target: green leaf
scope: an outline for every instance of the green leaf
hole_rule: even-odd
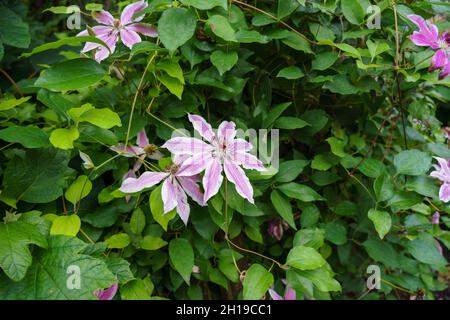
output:
[[[217,36],[221,38],[226,41],[233,42],[237,42],[235,32],[231,25],[226,17],[219,15],[213,15],[208,19],[207,24],[213,33]]]
[[[333,273],[324,267],[313,270],[289,270],[287,273],[287,279],[290,284],[294,284],[298,282],[297,277],[300,277],[308,280],[312,282],[314,286],[321,291],[325,292],[334,291],[340,291],[342,290],[341,286],[337,280],[333,279]]]
[[[108,46],[101,40],[96,37],[92,36],[79,36],[77,37],[69,37],[65,38],[52,42],[46,43],[35,48],[31,52],[27,53],[24,53],[20,56],[27,58],[35,54],[43,52],[48,50],[55,49],[68,45],[71,46],[81,46],[85,42],[97,43],[98,44],[105,47],[110,50]]]
[[[210,59],[212,63],[217,69],[221,75],[230,70],[231,70],[238,60],[238,55],[236,51],[227,51],[227,52],[220,50],[216,50],[211,54]]]
[[[209,10],[215,7],[219,6],[226,10],[227,10],[227,0],[180,0],[180,2],[186,5],[189,5],[201,10]]]
[[[103,5],[101,4],[93,3],[89,3],[87,4],[86,4],[85,8],[87,9],[85,10],[92,11],[102,11],[103,9]]]
[[[20,17],[11,10],[3,6],[0,6],[0,10],[2,14],[0,16],[0,39],[3,44],[15,47],[22,48],[28,48],[30,43],[31,39],[29,31],[28,24],[23,21]]]
[[[378,201],[385,201],[391,199],[394,194],[394,187],[390,176],[386,173],[383,174],[379,176],[378,176],[374,182],[373,188]]]
[[[341,0],[341,8],[345,18],[351,23],[354,24],[360,24],[365,21],[364,20],[365,15],[365,11],[360,1],[358,0]]]
[[[344,141],[339,139],[335,137],[331,137],[326,139],[326,141],[329,143],[332,153],[340,157],[342,157],[346,156],[346,154],[344,150],[344,148],[346,144]]]
[[[80,115],[79,121],[83,122],[88,122],[101,128],[105,129],[109,129],[115,126],[122,126],[121,120],[117,113],[108,108],[103,108],[101,109],[94,109],[88,110]]]
[[[24,103],[28,101],[31,97],[32,96],[27,96],[29,97],[23,97],[18,99],[12,98],[5,100],[1,101],[0,104],[0,111],[5,111],[11,109]]]
[[[84,58],[80,58],[61,62],[54,65],[43,72],[35,83],[35,86],[45,88],[54,91],[60,91],[75,90],[88,87],[95,84],[101,80],[106,74],[105,68],[93,60]]]
[[[44,248],[47,248],[47,242],[45,238],[41,233],[37,225],[22,221],[21,220],[9,223],[0,223],[0,266],[8,277],[15,281],[19,281],[24,278],[26,273],[32,262],[32,256],[28,248],[29,244],[34,244]]]
[[[275,121],[274,126],[277,128],[291,130],[295,129],[299,129],[309,125],[307,122],[299,118],[293,117],[280,117]]]
[[[422,233],[415,239],[409,242],[406,247],[408,251],[414,258],[423,263],[433,265],[439,267],[447,265],[447,260],[443,257],[439,251],[437,246],[436,241],[433,236],[427,233]]]
[[[305,185],[298,184],[293,182],[289,182],[291,183],[284,184],[278,187],[279,191],[280,190],[289,197],[297,199],[305,202],[318,201],[324,200],[316,191],[309,187]]]
[[[26,151],[24,158],[20,157],[13,158],[9,163],[4,174],[4,178],[3,183],[5,187],[4,193],[16,199],[32,203],[48,203],[57,199],[63,194],[63,189],[66,185],[65,176],[72,170],[68,168],[69,154],[63,151],[54,149],[31,149]]]
[[[136,279],[126,284],[120,288],[120,295],[122,300],[151,300],[151,295],[154,289],[154,286],[149,276],[145,277],[147,278],[141,279]]]
[[[376,178],[385,172],[386,172],[386,168],[382,162],[378,160],[369,158],[360,164],[359,169],[364,175],[369,177],[372,178]]]
[[[71,237],[75,237],[78,233],[80,229],[81,225],[81,222],[79,217],[75,214],[68,216],[59,216],[52,222],[52,226],[50,230],[50,234],[53,235],[62,235]]]
[[[375,42],[374,42],[371,40],[367,40],[366,42],[369,52],[371,56],[371,60],[372,62],[374,58],[382,53],[387,51],[391,49],[390,48],[388,44],[379,40],[375,40]]]
[[[289,161],[285,161],[280,164],[278,172],[275,177],[275,181],[280,182],[289,182],[293,180],[302,172],[304,168],[308,165],[309,161],[305,160],[291,160]]]
[[[290,226],[296,230],[296,226],[294,220],[291,203],[290,204],[288,199],[281,195],[277,190],[273,190],[270,197],[273,205],[282,218],[287,221]]]
[[[78,7],[74,6],[55,6],[46,9],[42,11],[45,12],[51,12],[55,14],[69,14],[77,12],[80,12],[80,10]]]
[[[42,130],[36,127],[26,126],[13,126],[2,130],[0,130],[0,139],[4,140],[11,143],[19,143],[27,148],[39,148],[46,147],[50,146],[49,139],[48,135]]]
[[[368,213],[368,217],[373,223],[378,234],[380,238],[381,239],[385,238],[384,237],[389,231],[391,227],[392,223],[391,217],[389,213],[385,211],[376,210],[374,209],[370,209]]]
[[[176,215],[176,211],[175,209],[168,213],[164,213],[164,205],[162,201],[161,190],[162,186],[158,186],[157,188],[152,191],[149,199],[150,207],[154,220],[159,223],[166,232],[169,221],[173,219]]]
[[[66,150],[71,149],[73,149],[73,142],[79,138],[79,132],[77,128],[72,128],[68,129],[62,128],[61,129],[57,129],[53,130],[50,136],[49,140],[52,145],[60,149]]]
[[[313,248],[299,245],[292,248],[289,253],[287,257],[286,264],[295,268],[302,270],[310,270],[318,268],[324,265],[326,262],[322,255]]]
[[[155,66],[159,69],[164,71],[170,76],[174,78],[177,78],[180,82],[184,84],[185,83],[184,78],[183,71],[178,62],[174,59],[166,59],[161,61]]]
[[[279,19],[283,19],[283,18],[288,16],[296,10],[300,4],[297,0],[280,0],[278,1],[277,14],[277,18]]]
[[[325,238],[331,242],[337,245],[342,245],[346,243],[347,241],[347,230],[343,225],[335,223],[327,223],[325,227]]]
[[[247,271],[243,283],[243,300],[257,300],[261,299],[272,285],[274,281],[273,275],[262,266],[258,264],[253,264]]]
[[[117,233],[105,240],[105,244],[106,243],[108,248],[113,249],[122,249],[126,247],[130,244],[130,237],[125,233]]]
[[[309,42],[303,37],[302,37],[297,34],[292,32],[288,32],[286,37],[281,40],[283,43],[292,48],[296,50],[305,52],[306,53],[313,53],[310,46]]]
[[[140,247],[145,250],[157,250],[167,245],[167,242],[162,239],[158,237],[148,236],[144,236],[140,242]]]
[[[81,175],[72,183],[66,191],[65,194],[65,198],[75,206],[79,201],[87,196],[91,192],[92,188],[92,183],[87,176],[83,175]]]
[[[130,227],[131,231],[135,234],[140,235],[144,229],[146,224],[146,220],[145,215],[142,210],[143,209],[137,208],[133,211],[133,213],[130,220]]]
[[[168,75],[165,74],[163,75],[158,76],[158,80],[173,94],[178,97],[181,101],[184,88],[184,86],[182,82],[176,78],[174,78]]]
[[[182,8],[169,8],[163,12],[158,22],[158,28],[159,36],[165,48],[172,52],[184,44],[194,35],[196,27],[196,19],[195,15],[192,11]]]
[[[427,154],[421,151],[417,150],[405,150],[397,154],[394,159],[394,164],[396,168],[398,174],[402,174],[416,176],[424,174],[428,171],[431,165],[431,157]]]
[[[190,282],[190,278],[194,264],[194,252],[192,247],[188,240],[182,238],[178,238],[170,241],[169,246],[169,256],[172,263],[175,269],[182,277],[187,284],[191,283]]]
[[[48,249],[38,249],[33,252],[33,263],[23,280],[19,282],[13,282],[0,275],[0,300],[96,300],[95,291],[98,289],[105,289],[111,287],[117,280],[113,273],[109,271],[104,261],[81,252],[87,248],[87,244],[75,237],[57,236],[51,236],[48,241]],[[77,278],[82,280],[78,289],[75,289],[77,284]]]
[[[277,105],[272,108],[271,109],[264,119],[262,123],[262,127],[265,128],[269,128],[275,121],[291,104],[291,102],[285,102],[287,103],[282,103]]]
[[[322,71],[327,69],[331,67],[336,61],[340,55],[336,52],[332,51],[327,51],[317,54],[315,57],[312,61],[312,69],[314,70],[318,70]]]
[[[278,72],[277,77],[279,77],[291,80],[298,79],[304,76],[305,75],[301,69],[295,66],[289,66],[291,67],[286,67],[282,69]]]

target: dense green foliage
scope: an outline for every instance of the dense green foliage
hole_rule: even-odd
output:
[[[447,2],[370,0],[148,0],[144,21],[158,28],[158,38],[145,37],[130,49],[120,42],[109,57],[97,64],[91,52],[80,54],[81,45],[88,41],[104,45],[92,36],[74,37],[83,29],[97,25],[91,15],[103,7],[78,0],[82,13],[80,30],[68,30],[66,21],[71,14],[65,7],[73,1],[60,1],[57,8],[49,1],[0,1],[0,123],[0,295],[0,299],[96,299],[94,291],[120,283],[116,299],[252,299],[269,298],[268,289],[284,294],[283,278],[296,292],[297,299],[371,299],[448,298],[450,233],[450,206],[439,199],[439,181],[429,176],[435,156],[450,158],[450,151],[442,127],[447,125],[450,96],[450,78],[438,80],[438,72],[428,72],[433,50],[413,45],[408,36],[418,28],[405,17],[413,13],[433,19],[441,32],[449,28],[450,7]],[[164,215],[160,186],[129,196],[117,190],[136,159],[121,156],[109,148],[120,143],[135,144],[137,133],[144,129],[152,145],[160,146],[171,137],[174,128],[193,131],[186,114],[201,114],[215,129],[224,120],[234,121],[239,129],[279,129],[279,166],[265,175],[252,170],[246,171],[254,189],[255,206],[238,195],[233,184],[227,183],[203,208],[190,200],[191,212],[187,227],[174,210]],[[370,264],[381,267],[381,289],[369,291],[366,284]],[[137,175],[154,167],[164,170],[170,162],[170,152],[160,147],[164,157],[141,167]],[[369,4],[377,4],[381,14],[379,28],[367,28]],[[104,1],[103,8],[117,17],[130,1]],[[80,267],[81,289],[70,289],[67,283],[72,265]],[[440,212],[440,223],[431,223],[433,213]],[[274,236],[273,227],[277,227],[279,239]],[[92,162],[81,160],[86,154]]]

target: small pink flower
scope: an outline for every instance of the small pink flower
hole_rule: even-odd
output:
[[[264,171],[265,169],[261,161],[248,152],[254,147],[243,139],[235,138],[236,131],[234,122],[225,121],[220,124],[217,134],[213,132],[211,125],[198,115],[193,115],[189,114],[189,119],[195,129],[207,142],[195,138],[183,137],[175,137],[166,142],[162,147],[166,148],[175,155],[187,155],[191,157],[186,160],[189,170],[186,174],[194,175],[204,171],[203,186],[205,191],[204,198],[205,203],[218,192],[223,181],[222,171],[224,170],[227,179],[235,185],[238,194],[253,204],[253,189],[247,176],[241,166],[246,169],[254,169],[260,171]]]
[[[276,292],[275,291],[273,288],[273,287],[269,289],[269,293],[273,301],[274,300],[296,300],[296,294],[295,290],[288,286],[285,279],[282,280],[282,281],[286,287],[284,297],[283,297]]]
[[[198,185],[199,177],[191,175],[189,165],[185,165],[183,161],[186,157],[175,157],[173,164],[163,172],[154,172],[146,171],[138,179],[131,177],[126,179],[122,184],[120,191],[127,193],[132,193],[141,191],[146,188],[154,186],[164,180],[162,187],[162,198],[164,205],[164,213],[167,213],[176,208],[178,214],[185,224],[187,224],[190,212],[190,208],[187,199],[187,194],[200,205],[204,206],[203,195]]]
[[[95,294],[98,299],[101,300],[112,300],[116,294],[118,289],[118,283],[114,283],[110,288],[106,289],[100,289],[96,290]]]
[[[131,49],[133,45],[142,41],[138,33],[151,37],[158,37],[157,29],[149,24],[139,22],[144,18],[144,15],[135,16],[144,10],[148,5],[146,1],[142,0],[125,7],[121,15],[120,19],[116,19],[108,12],[103,10],[99,12],[94,13],[93,18],[102,25],[93,27],[92,29],[98,39],[102,40],[109,48],[112,54],[115,51],[116,45],[119,39],[128,47]],[[95,58],[99,63],[110,55],[107,48],[96,43],[87,42],[81,52],[84,53],[96,49]],[[76,36],[88,36],[89,34],[88,30],[84,30]]]
[[[408,15],[407,17],[415,24],[419,27],[419,31],[414,31],[410,38],[413,43],[418,46],[425,46],[437,50],[432,59],[432,63],[430,67],[430,71],[441,70],[439,77],[441,80],[447,77],[450,73],[450,34],[446,32],[439,34],[437,26],[425,20],[420,15]]]
[[[439,195],[440,200],[444,202],[446,202],[450,201],[450,165],[449,160],[444,159],[439,157],[434,157],[438,162],[438,164],[434,164],[433,166],[436,170],[430,173],[430,177],[431,176],[438,179],[443,182],[443,183],[440,188]]]

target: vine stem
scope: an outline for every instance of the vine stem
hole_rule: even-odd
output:
[[[139,83],[138,86],[136,93],[134,97],[130,114],[127,131],[125,142],[125,146],[129,145],[128,144],[130,133],[133,116],[134,111],[136,104],[138,96],[142,88],[142,85],[144,81],[145,76],[150,66],[156,57],[157,56],[157,52],[155,52],[151,58],[149,60],[145,68]]]
[[[285,27],[292,31],[303,38],[307,41],[312,44],[316,44],[316,42],[309,39],[303,34],[291,26],[270,13],[263,10],[247,3],[237,0],[232,0],[232,2],[237,4],[241,6],[244,6],[263,14],[271,18],[281,24]]]
[[[231,241],[228,236],[228,227],[229,229],[228,220],[228,181],[229,180],[225,179],[225,230],[226,228],[225,234],[225,238],[228,244],[230,244],[234,247],[241,251],[253,254],[261,257],[270,261],[275,264],[279,267],[284,270],[285,266],[272,258],[251,250],[243,248]],[[239,269],[235,260],[234,255],[232,255],[234,263],[240,273],[240,269]]]
[[[20,88],[11,76],[2,68],[0,68],[0,72],[11,82],[15,89],[22,97],[24,96],[23,93]]]

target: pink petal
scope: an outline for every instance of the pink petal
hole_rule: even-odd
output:
[[[232,152],[237,152],[244,153],[249,151],[253,148],[252,144],[243,139],[234,139],[228,143],[227,148]]]
[[[275,301],[282,300],[283,300],[282,296],[277,293],[272,289],[267,290],[269,291],[270,297],[271,295],[272,300],[277,300]]]
[[[92,29],[97,37],[98,38],[103,41],[105,41],[108,36],[112,31],[112,28],[107,26],[96,26],[92,28]],[[87,42],[81,52],[85,53],[97,48],[102,47],[100,44],[92,42]],[[89,36],[89,34],[87,30],[85,30],[81,32],[76,36]]]
[[[111,150],[125,157],[132,157],[139,156],[145,154],[145,153],[144,149],[136,146],[129,146],[125,147],[123,144],[119,144],[116,146],[111,146],[110,149]]]
[[[131,193],[138,192],[146,188],[152,187],[158,183],[170,174],[166,172],[150,172],[148,171],[143,173],[138,179],[133,178],[129,178],[123,181],[122,185],[119,190],[125,193]]]
[[[139,147],[144,148],[148,145],[149,145],[149,141],[144,128],[138,133],[137,138],[137,143]]]
[[[133,19],[133,16],[142,11],[148,6],[147,2],[142,0],[129,5],[125,7],[121,15],[120,22],[121,25],[124,26],[130,24],[130,23],[142,20],[143,16]]]
[[[100,62],[105,59],[110,55],[111,50],[111,54],[115,51],[115,47],[118,40],[118,38],[116,34],[110,34],[105,38],[107,39],[102,39],[102,36],[97,37],[104,41],[107,46],[109,47],[110,51],[105,47],[101,45],[95,55],[95,57],[96,61]]]
[[[95,294],[99,300],[112,300],[116,293],[117,293],[118,287],[118,283],[114,283],[110,288],[104,290],[100,289],[95,292]]]
[[[449,58],[444,50],[441,49],[441,50],[436,51],[436,52],[432,59],[432,63],[430,68],[431,70],[440,69],[446,66],[449,62]]]
[[[249,153],[242,153],[238,152],[238,153],[231,154],[230,159],[231,160],[236,163],[243,166],[246,169],[251,169],[259,171],[264,171],[266,170],[262,162],[258,158],[253,155]]]
[[[191,122],[194,128],[206,141],[210,142],[214,141],[215,135],[210,124],[202,117],[197,115],[188,114],[189,121]]]
[[[291,288],[288,286],[287,285],[285,293],[284,300],[296,300],[296,294],[295,290]]]
[[[450,75],[450,60],[445,66],[439,76],[439,80],[443,80],[444,79]]]
[[[219,125],[218,132],[218,137],[219,141],[223,141],[228,142],[232,141],[236,135],[235,123],[233,122],[224,121]]]
[[[205,170],[209,164],[213,156],[201,153],[200,153],[197,155],[189,158],[182,163],[177,173],[177,177],[178,176],[186,177],[196,175]]]
[[[439,42],[438,44],[439,37],[439,33],[437,27],[433,24],[425,20],[419,15],[408,15],[407,17],[415,24],[419,27],[419,32],[415,31],[410,38],[416,45],[421,46],[429,46],[435,49],[439,48]]]
[[[251,203],[254,203],[253,196],[253,189],[248,178],[245,174],[243,170],[238,165],[225,158],[224,165],[225,174],[228,180],[234,184],[239,195],[246,199]]]
[[[125,45],[131,49],[133,46],[133,45],[142,41],[140,37],[136,32],[128,30],[129,29],[124,28],[120,30],[120,36],[122,41]]]
[[[205,204],[203,201],[204,195],[200,189],[199,185],[196,182],[200,180],[199,176],[192,176],[190,177],[177,177],[177,179],[181,186],[188,195],[201,206],[204,206]]]
[[[448,183],[444,183],[441,187],[439,193],[439,197],[441,201],[446,202],[450,201],[450,184]]]
[[[155,38],[158,37],[158,32],[156,28],[149,24],[143,23],[135,23],[128,26],[127,27],[128,31],[129,30],[143,34],[146,36]]]
[[[450,178],[450,169],[448,163],[449,162],[445,159],[440,157],[433,157],[438,161],[439,165],[439,170],[443,176]]]
[[[171,153],[178,154],[193,155],[201,153],[206,153],[211,151],[212,147],[199,139],[186,137],[176,137],[167,141],[162,147],[168,149]]]
[[[177,198],[177,212],[180,217],[184,223],[186,225],[187,225],[189,217],[190,211],[190,207],[188,203],[186,194],[180,186],[177,186],[177,190],[176,194]]]
[[[222,170],[222,166],[221,162],[217,159],[212,158],[207,165],[203,179],[203,186],[205,191],[204,198],[204,204],[213,196],[218,192],[221,185],[223,181]]]
[[[109,26],[114,26],[114,17],[108,12],[104,10],[101,10],[103,11],[93,13],[93,17],[98,23]]]
[[[163,182],[161,194],[164,205],[164,213],[167,213],[173,210],[177,205],[177,191],[176,187],[172,182],[170,177]]]

